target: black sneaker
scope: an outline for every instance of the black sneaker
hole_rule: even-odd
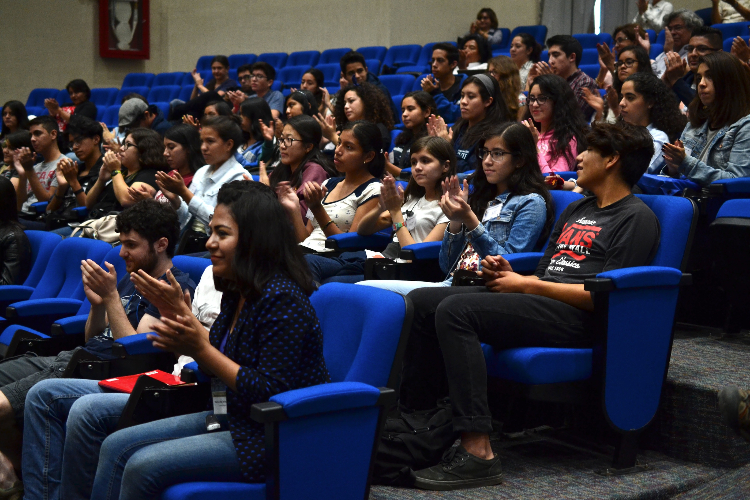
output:
[[[421,489],[441,491],[496,485],[502,483],[502,470],[500,460],[497,455],[489,460],[484,460],[470,454],[459,444],[450,447],[444,454],[441,461],[438,465],[418,471],[414,473],[414,486]]]

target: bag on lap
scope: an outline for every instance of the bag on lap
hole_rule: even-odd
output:
[[[76,238],[76,236],[100,240],[112,244],[119,242],[119,233],[115,230],[117,214],[111,214],[97,219],[87,220],[75,228],[71,236]]]

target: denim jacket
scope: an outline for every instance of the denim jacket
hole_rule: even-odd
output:
[[[502,203],[503,207],[498,217],[482,222],[472,232],[464,229],[458,234],[453,234],[446,228],[439,256],[439,264],[443,272],[449,273],[461,254],[467,242],[471,243],[474,249],[481,258],[491,255],[535,251],[546,220],[546,205],[542,196],[536,193],[509,197],[510,193],[505,192],[490,202],[489,207]]]
[[[743,177],[750,177],[750,114],[735,122],[720,129],[709,146],[708,162],[704,163],[698,159],[706,145],[708,134],[708,122],[698,128],[688,124],[682,134],[681,139],[685,148],[686,156],[679,168],[680,173],[699,184],[705,186],[719,179]]]

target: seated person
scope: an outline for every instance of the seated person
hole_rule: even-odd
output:
[[[340,80],[340,86],[342,89],[350,85],[358,85],[366,82],[374,86],[383,93],[394,117],[398,115],[398,111],[393,103],[391,94],[386,87],[382,84],[377,76],[369,72],[364,57],[359,53],[355,51],[351,51],[342,56],[340,60],[341,75]]]
[[[712,20],[713,24],[743,22],[750,21],[750,0],[712,0]]]
[[[670,2],[663,0],[637,0],[638,13],[632,22],[639,25],[644,29],[651,29],[658,33],[669,23],[663,18],[673,12],[674,8]]]
[[[471,24],[469,32],[467,35],[477,34],[483,37],[490,46],[501,44],[503,32],[498,27],[499,24],[497,16],[493,9],[489,8],[482,8],[478,13],[475,21]]]
[[[701,57],[696,75],[698,79],[698,95],[689,106],[689,121],[680,139],[674,144],[665,143],[663,147],[667,173],[673,176],[684,176],[704,187],[719,179],[750,177],[750,78],[747,67],[734,56],[723,52],[714,52]]]
[[[427,287],[450,287],[453,282],[453,275],[456,270],[476,272],[480,269],[479,262],[487,256],[539,250],[549,233],[554,218],[554,205],[541,175],[533,145],[533,135],[521,124],[508,122],[491,128],[479,142],[477,152],[482,168],[477,169],[472,180],[474,190],[469,192],[468,181],[464,180],[462,190],[456,176],[443,184],[440,206],[450,221],[442,237],[439,264],[447,279],[441,282],[400,281],[394,280],[368,280],[359,284],[387,289],[405,295],[416,288]]]
[[[121,107],[118,114],[119,127],[128,130],[136,128],[144,128],[154,130],[163,137],[165,133],[173,124],[166,120],[162,111],[157,105],[150,105],[144,100],[134,98],[125,102]]]
[[[235,106],[240,106],[248,97],[259,97],[265,100],[271,109],[274,120],[280,119],[284,114],[284,108],[285,100],[282,93],[271,89],[276,75],[275,69],[269,64],[265,62],[260,61],[252,64],[249,84],[252,93],[248,95],[244,92],[233,92],[229,94],[229,98]],[[243,75],[247,76],[245,72]]]
[[[437,114],[441,116],[449,123],[455,122],[460,114],[458,103],[460,97],[461,79],[456,76],[453,71],[458,67],[459,51],[454,45],[447,43],[438,43],[433,46],[432,58],[430,62],[432,74],[422,79],[421,84],[422,90],[429,93],[433,97],[438,108]]]
[[[50,116],[57,119],[60,126],[60,130],[64,131],[67,123],[73,115],[77,115],[84,116],[93,120],[97,120],[97,106],[89,100],[91,95],[91,90],[85,81],[81,79],[75,79],[68,83],[66,89],[70,98],[71,104],[60,105],[55,98],[48,98],[44,100],[44,104],[48,111]]]
[[[515,36],[511,42],[509,53],[511,58],[516,65],[518,69],[521,82],[521,88],[525,89],[529,72],[534,64],[538,62],[541,54],[542,48],[533,36],[527,33],[520,33]]]
[[[20,130],[29,130],[29,121],[27,111],[25,105],[21,102],[16,100],[12,100],[5,103],[2,108],[2,126],[0,130],[0,140],[4,139],[8,135],[16,132]]]
[[[65,157],[61,158],[55,171],[58,186],[54,196],[50,199],[47,209],[49,213],[75,207],[85,207],[87,194],[93,187],[99,175],[99,171],[103,163],[101,148],[103,130],[99,123],[86,117],[73,115],[66,130],[68,141],[79,162],[75,162],[69,158]]]
[[[417,243],[441,240],[449,219],[444,215],[439,203],[442,193],[442,183],[455,173],[455,154],[449,142],[441,138],[426,136],[415,142],[412,158],[412,176],[405,190],[396,186],[394,178],[387,174],[381,186],[379,204],[362,218],[357,229],[359,235],[370,235],[389,227],[393,227],[394,239],[381,254],[369,251],[345,252],[334,258],[310,254],[305,256],[316,282],[323,284],[330,282],[361,282],[364,278],[364,265],[368,257],[382,257],[397,260],[401,247]]]
[[[486,40],[480,35],[474,34],[458,39],[458,44],[459,58],[457,67],[452,71],[457,75],[459,70],[487,70],[487,62],[491,56],[491,50]]]
[[[512,117],[517,117],[520,122],[526,110],[520,108],[525,105],[526,99],[526,95],[522,93],[520,75],[516,65],[508,56],[501,55],[493,58],[488,61],[488,73],[498,82],[501,94]]]
[[[624,49],[634,47],[640,47],[644,49],[649,67],[651,63],[649,55],[650,45],[650,41],[646,33],[643,28],[635,24],[628,24],[616,27],[612,35],[614,42],[613,50],[611,50],[606,42],[597,43],[597,47],[599,58],[600,71],[595,80],[599,88],[604,89],[613,84],[617,76],[618,68],[616,63],[619,59],[620,55]],[[618,90],[619,86],[615,85]]]
[[[85,332],[86,344],[71,351],[60,352],[57,356],[39,357],[30,353],[0,361],[0,423],[4,431],[0,434],[0,450],[11,463],[17,476],[21,473],[20,431],[23,426],[24,405],[27,392],[41,380],[61,377],[71,359],[78,350],[83,350],[106,359],[112,356],[111,349],[115,340],[138,333],[150,332],[161,317],[158,309],[136,292],[129,276],[122,277],[118,284],[114,266],[106,263],[107,271],[91,259],[81,262],[84,291],[91,305]],[[125,260],[127,272],[133,273],[141,269],[154,278],[165,279],[168,269],[183,291],[191,291],[196,287],[186,274],[173,267],[171,258],[174,252],[179,230],[176,214],[172,208],[151,200],[145,200],[118,215],[117,224],[121,245],[120,256]]]
[[[0,171],[0,176],[10,179],[15,189],[19,182],[19,177],[14,165],[15,159],[15,152],[26,148],[29,152],[33,151],[33,147],[31,143],[31,135],[28,130],[21,129],[9,135],[2,141],[3,151],[3,167]],[[30,162],[34,160],[29,156],[25,161]]]
[[[323,335],[309,299],[313,287],[289,224],[268,226],[265,222],[285,217],[271,189],[259,183],[234,182],[222,187],[214,217],[211,222],[212,236],[209,243],[218,290],[223,291],[221,312],[209,334],[185,306],[175,315],[162,315],[163,325],[154,325],[156,334],[149,337],[157,347],[190,356],[226,385],[227,413],[215,415],[221,424],[219,432],[208,432],[205,425],[206,417],[215,413],[208,411],[160,420],[118,431],[108,437],[102,445],[90,498],[158,498],[164,489],[179,482],[202,481],[265,482],[267,471],[264,449],[264,427],[247,419],[251,406],[282,392],[325,383],[330,380],[323,355]],[[93,484],[90,472],[79,474],[75,479],[81,484]],[[279,236],[267,238],[269,229],[276,231]],[[281,359],[275,354],[281,350],[288,354]]]
[[[340,131],[347,123],[364,120],[374,124],[378,127],[381,135],[381,141],[386,151],[391,142],[391,136],[390,132],[394,126],[394,122],[391,107],[394,103],[387,101],[384,94],[378,90],[376,86],[367,82],[355,85],[350,84],[341,88],[337,94],[333,116],[336,126]],[[330,119],[323,122],[319,120],[325,137],[333,145],[339,145],[339,137]]]
[[[256,164],[260,161],[268,161],[278,145],[274,136],[274,127],[272,110],[264,99],[257,97],[251,97],[241,103],[240,110],[241,125],[243,134],[246,139],[239,145],[235,158],[246,166]]]
[[[313,116],[319,113],[319,110],[317,102],[311,92],[304,90],[295,90],[289,94],[286,99],[286,105],[285,114],[287,119],[301,115]]]
[[[228,90],[232,90],[239,87],[238,83],[228,76],[230,66],[228,58],[222,55],[217,55],[212,60],[211,65],[212,79],[204,85],[203,79],[196,69],[191,72],[195,85],[191,95],[192,99],[203,93],[210,91],[214,91],[223,96]]]
[[[690,38],[689,44],[684,47],[687,53],[687,65],[676,52],[671,52],[666,55],[666,70],[661,78],[674,92],[678,99],[687,106],[696,96],[696,87],[695,76],[700,58],[712,52],[722,51],[723,39],[721,31],[715,28],[701,26],[695,30]]]
[[[309,210],[304,223],[300,215],[299,199],[289,182],[281,182],[277,185],[276,192],[290,220],[294,226],[298,242],[306,253],[316,252],[321,253],[331,251],[325,248],[325,241],[330,235],[357,231],[358,226],[363,217],[377,206],[380,192],[380,180],[385,170],[384,147],[379,129],[373,123],[365,121],[350,121],[344,125],[334,157],[334,165],[337,171],[343,173],[343,177],[337,177],[325,180],[321,185],[316,182],[309,182],[304,185],[304,198]]]
[[[333,107],[330,100],[330,96],[324,84],[324,75],[319,69],[311,68],[302,75],[300,87],[301,90],[306,90],[312,93],[318,106],[318,112],[324,117],[330,115]]]
[[[589,149],[579,155],[579,183],[595,194],[569,204],[555,226],[544,256],[532,276],[517,275],[503,257],[489,255],[483,260],[481,276],[486,280],[486,287],[422,288],[409,293],[415,312],[404,359],[400,397],[401,406],[415,411],[435,408],[436,399],[449,395],[452,403],[454,430],[460,434],[460,442],[438,465],[415,472],[415,487],[442,490],[492,485],[502,481],[501,464],[490,445],[489,434],[492,430],[492,417],[487,403],[486,366],[480,342],[499,350],[517,347],[590,347],[593,304],[591,293],[584,290],[584,280],[606,271],[627,267],[648,265],[658,250],[660,230],[658,219],[643,202],[631,194],[631,188],[646,170],[653,151],[651,138],[645,128],[595,123],[588,138]],[[592,239],[588,245],[577,244],[584,231]],[[570,266],[571,259],[577,261],[577,266]]]
[[[428,135],[427,125],[430,116],[436,114],[437,108],[436,103],[429,94],[423,91],[416,91],[405,94],[401,102],[402,112],[402,120],[404,131],[399,134],[394,141],[394,146],[386,163],[386,171],[396,177],[400,174],[402,169],[411,167],[410,150],[415,141]],[[455,160],[451,164],[455,171]]]
[[[118,126],[114,128],[110,131],[105,123],[101,122],[103,130],[103,148],[106,152],[110,150],[118,152],[126,137],[130,125],[138,115],[139,112],[131,111],[124,113],[122,111],[122,106],[128,101],[132,99],[139,99],[148,105],[146,98],[136,93],[129,93],[122,98],[120,110],[118,110]]]
[[[658,55],[652,64],[654,72],[658,77],[662,76],[666,70],[667,54],[672,51],[677,53],[683,60],[687,60],[687,48],[692,32],[703,25],[703,21],[695,12],[685,9],[679,9],[664,17],[665,29],[665,43],[664,52]]]
[[[31,268],[32,253],[30,243],[22,227],[18,222],[16,196],[14,187],[8,178],[0,177],[0,285],[21,285],[27,277]]]
[[[170,170],[167,174],[172,177],[179,175],[186,186],[190,186],[195,173],[199,169],[205,164],[201,150],[200,132],[194,127],[186,124],[179,124],[172,127],[165,133],[164,141],[164,156]],[[175,211],[179,208],[181,201],[180,197],[169,191],[165,192],[159,190],[153,198],[164,203],[171,203]],[[139,200],[150,197],[148,191],[140,191],[130,187],[129,191],[131,195]]]

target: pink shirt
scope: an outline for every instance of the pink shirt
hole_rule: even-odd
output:
[[[538,156],[541,172],[544,174],[553,172],[570,171],[574,169],[576,164],[575,159],[577,156],[577,141],[574,136],[569,143],[569,148],[573,161],[569,164],[569,159],[566,154],[558,158],[554,162],[551,161],[553,148],[553,130],[549,130],[548,132],[541,135],[537,143]]]

